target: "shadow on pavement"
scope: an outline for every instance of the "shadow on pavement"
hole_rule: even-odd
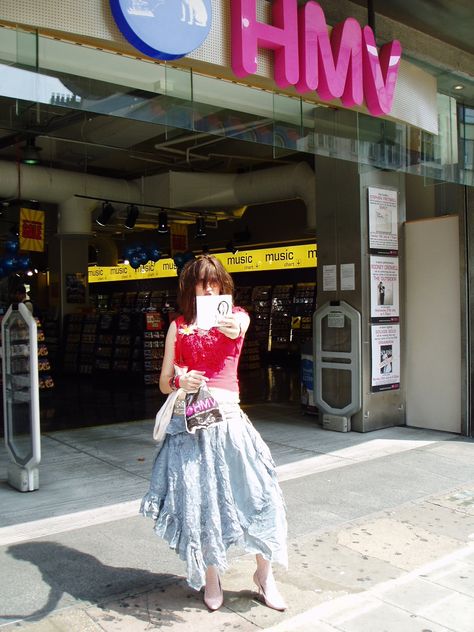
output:
[[[29,542],[8,547],[8,552],[13,558],[33,564],[39,569],[44,583],[49,586],[49,594],[46,603],[34,612],[8,613],[0,617],[4,623],[15,620],[40,621],[56,610],[60,601],[65,595],[69,595],[79,602],[83,602],[87,605],[99,606],[100,602],[107,600],[107,612],[111,611],[110,602],[116,599],[117,609],[123,617],[124,602],[120,600],[121,595],[154,591],[156,604],[142,612],[133,609],[133,617],[143,621],[152,622],[154,609],[162,624],[182,620],[178,612],[172,613],[165,605],[165,587],[171,583],[177,583],[183,594],[183,604],[190,589],[173,574],[157,574],[141,569],[106,566],[94,556],[54,542]]]

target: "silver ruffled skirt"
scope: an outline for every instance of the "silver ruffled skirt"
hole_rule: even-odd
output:
[[[268,560],[287,566],[287,551],[286,546],[287,528],[285,506],[281,490],[277,481],[275,466],[268,448],[238,404],[221,405],[224,421],[192,435],[186,431],[184,416],[175,414],[170,421],[165,439],[158,449],[153,466],[149,490],[142,500],[140,513],[155,520],[155,530],[186,563],[188,584],[198,590],[205,584],[206,567],[213,565],[222,573],[228,567],[226,552],[231,545],[238,545],[250,553],[259,553]]]

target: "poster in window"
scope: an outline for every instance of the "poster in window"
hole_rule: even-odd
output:
[[[372,368],[371,391],[374,392],[392,390],[396,390],[400,388],[400,341],[399,324],[393,325],[372,325],[371,333]]]
[[[66,302],[70,304],[85,303],[86,291],[86,277],[85,273],[78,272],[76,273],[69,273],[65,275],[66,297]]]
[[[379,253],[396,255],[398,252],[398,191],[391,189],[368,187],[369,236],[369,248],[370,252],[375,254]]]
[[[371,302],[371,321],[375,323],[390,323],[399,321],[399,266],[398,257],[370,256],[370,280]]]

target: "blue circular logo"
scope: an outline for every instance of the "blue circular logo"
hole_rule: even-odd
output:
[[[171,60],[183,57],[201,45],[208,36],[211,26],[212,11],[211,0],[110,0],[112,13],[119,28],[127,40],[137,49],[148,56],[163,60]]]

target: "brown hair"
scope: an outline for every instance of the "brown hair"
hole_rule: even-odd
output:
[[[203,256],[187,263],[181,272],[179,278],[179,293],[178,300],[181,311],[187,324],[194,322],[196,315],[196,285],[202,282],[204,286],[208,283],[218,283],[220,290],[220,294],[233,294],[234,286],[233,280],[220,261],[214,257],[209,255],[203,255]]]

